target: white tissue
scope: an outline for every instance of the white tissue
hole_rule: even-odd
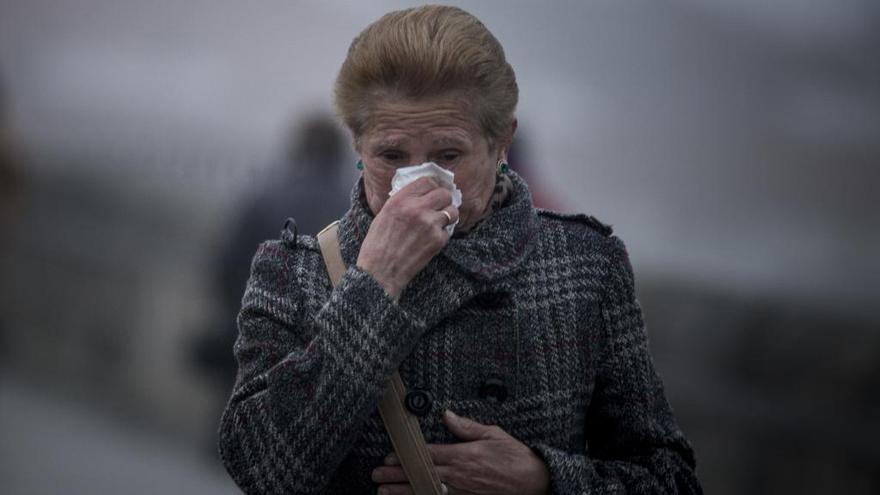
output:
[[[452,192],[452,204],[457,208],[461,205],[462,197],[461,191],[457,188],[454,182],[454,174],[432,162],[427,162],[419,165],[404,167],[397,170],[392,180],[392,188],[388,195],[391,196],[410,183],[420,178],[429,176],[434,177],[446,188]],[[455,226],[459,223],[457,219],[455,222],[446,226],[447,231],[451,236],[454,231]]]

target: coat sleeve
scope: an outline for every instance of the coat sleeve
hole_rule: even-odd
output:
[[[238,319],[239,334],[234,349],[238,365],[236,382],[220,423],[219,440],[220,456],[229,474],[245,493],[275,493],[308,494],[322,492],[345,456],[349,452],[364,421],[377,406],[393,372],[408,353],[423,331],[423,324],[397,305],[372,276],[356,267],[350,267],[318,312],[305,312],[305,298],[326,295],[327,283],[305,283],[318,270],[325,270],[316,253],[295,253],[283,243],[271,241],[261,245],[254,259]],[[313,255],[310,263],[295,262],[294,256]]]
[[[551,494],[642,494],[702,494],[702,489],[696,476],[694,452],[676,422],[650,355],[641,308],[635,296],[633,272],[623,241],[612,235],[602,308],[605,332],[592,402],[586,414],[587,455],[570,453],[541,443],[532,447],[546,461],[551,477]]]

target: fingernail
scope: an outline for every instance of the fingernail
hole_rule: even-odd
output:
[[[458,420],[458,416],[450,410],[446,408],[445,413],[446,417],[451,420],[457,421]]]

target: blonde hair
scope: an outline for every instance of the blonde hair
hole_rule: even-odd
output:
[[[507,61],[501,44],[476,17],[457,7],[429,5],[388,13],[367,27],[353,40],[335,83],[334,99],[337,113],[354,135],[356,143],[369,124],[370,108],[381,97],[390,95],[417,98],[448,96],[463,97],[475,115],[475,119],[492,146],[496,140],[508,137],[518,97],[518,87],[513,69]]]

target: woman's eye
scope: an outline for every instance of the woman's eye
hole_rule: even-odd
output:
[[[451,162],[456,160],[459,158],[460,154],[455,152],[445,152],[440,155],[440,159],[445,162]]]
[[[385,160],[390,161],[397,161],[401,160],[403,157],[402,153],[396,152],[385,152],[381,155]]]

